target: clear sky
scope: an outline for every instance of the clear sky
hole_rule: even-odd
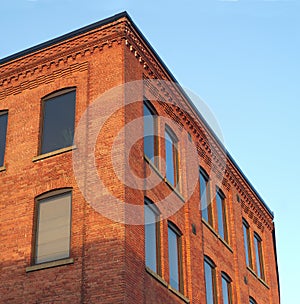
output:
[[[221,127],[227,149],[275,214],[279,265],[282,297],[282,304],[298,303],[299,294],[298,287],[300,269],[299,262],[300,240],[297,230],[299,220],[300,206],[299,176],[300,172],[300,128],[299,124],[300,102],[300,0],[187,0],[183,1],[157,0],[148,1],[126,0],[103,1],[97,0],[13,0],[0,2],[0,59],[19,51],[120,12],[126,10],[130,15],[180,83],[193,91],[203,99],[213,112]]]

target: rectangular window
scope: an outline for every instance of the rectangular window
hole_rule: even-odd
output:
[[[249,225],[243,218],[243,229],[244,241],[244,245],[245,253],[246,263],[248,267],[252,268],[252,256],[251,252],[250,235]]]
[[[161,274],[160,267],[160,254],[159,223],[159,217],[158,213],[151,204],[146,202],[144,211],[145,221],[145,256],[146,266],[156,273]]]
[[[150,107],[148,102],[144,101],[143,109],[144,113],[144,155],[155,164],[156,148],[157,150],[156,143],[156,135],[155,137],[156,131],[156,116],[153,111]]]
[[[43,121],[41,143],[41,154],[47,153],[73,145],[74,130],[75,120],[75,109],[76,91],[73,89],[68,89],[50,95],[43,100]]]
[[[6,111],[0,111],[0,167],[4,166],[4,161],[6,142],[7,125],[8,117],[8,112]]]
[[[166,129],[165,134],[165,143],[166,163],[166,177],[169,182],[175,187],[177,186],[178,182],[178,153],[177,140],[175,136],[170,130]]]
[[[220,236],[227,242],[228,242],[228,238],[227,223],[226,214],[225,197],[222,192],[218,189],[217,192],[216,196],[216,200],[218,219],[218,231]]]
[[[181,235],[178,230],[169,223],[168,230],[168,245],[169,265],[169,269],[170,283],[171,287],[183,293],[182,267],[182,262],[181,239]]]
[[[259,278],[264,279],[264,271],[263,262],[262,247],[262,243],[261,239],[258,234],[255,233],[254,236],[254,243],[256,262],[256,268],[257,274]]]
[[[38,264],[70,257],[70,242],[71,220],[71,192],[55,194],[57,191],[51,196],[48,194],[37,199],[37,224],[36,233],[35,256],[35,264]]]
[[[224,273],[222,273],[222,290],[223,304],[232,304],[232,296],[231,283],[231,279]]]
[[[201,168],[200,171],[200,196],[202,214],[202,218],[212,226],[212,210],[210,201],[209,188],[209,178],[205,171]]]
[[[206,304],[213,304],[217,303],[216,290],[216,281],[215,266],[213,262],[209,259],[205,257],[204,263],[205,277],[206,297]]]

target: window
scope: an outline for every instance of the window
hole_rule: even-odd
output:
[[[169,223],[168,230],[168,247],[169,265],[169,269],[170,285],[175,289],[183,293],[183,288],[182,269],[182,265],[181,234],[180,232],[173,224]]]
[[[249,299],[249,303],[252,304],[257,304],[257,303],[251,296]]]
[[[165,142],[166,162],[166,177],[169,182],[175,187],[177,186],[178,180],[178,154],[177,143],[177,139],[175,135],[169,128],[166,128],[165,133]]]
[[[144,110],[144,155],[154,163],[155,157],[157,154],[157,139],[155,135],[156,133],[156,115],[154,111],[148,101],[144,101],[143,112]]]
[[[249,225],[243,218],[243,227],[244,243],[245,255],[246,259],[246,263],[248,267],[252,268],[252,256],[251,252],[250,235]]]
[[[146,266],[156,273],[161,274],[160,267],[160,240],[159,236],[160,232],[159,225],[159,215],[158,211],[154,205],[150,201],[146,199],[145,202],[145,208],[144,212],[145,222],[145,256]]]
[[[223,304],[232,304],[232,295],[231,284],[231,280],[229,276],[223,272],[222,273],[222,290]]]
[[[207,257],[205,257],[204,262],[205,279],[206,293],[206,304],[213,304],[217,303],[216,290],[216,280],[215,265],[212,260]]]
[[[37,209],[36,232],[35,252],[34,263],[38,264],[70,257],[70,242],[71,220],[71,190],[60,190],[52,191],[37,198]]]
[[[228,238],[227,223],[226,214],[225,197],[223,193],[222,193],[220,189],[217,189],[216,200],[217,209],[218,219],[218,231],[220,236],[227,242],[228,242]]]
[[[211,226],[212,224],[212,210],[210,201],[209,188],[209,178],[206,172],[201,168],[200,169],[200,198],[201,202],[202,218],[206,220]]]
[[[8,118],[8,112],[6,111],[0,111],[0,167],[4,166],[4,159],[6,143],[7,124]]]
[[[75,120],[75,107],[76,91],[73,89],[67,89],[62,91],[57,92],[50,95],[43,100],[43,120],[41,142],[40,153],[42,154],[57,150],[63,148],[68,147],[73,145],[74,128]]]
[[[254,243],[256,262],[256,268],[257,274],[259,278],[264,279],[264,269],[263,264],[262,247],[262,243],[261,239],[258,234],[255,233],[254,236]]]

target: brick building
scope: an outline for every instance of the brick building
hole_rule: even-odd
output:
[[[242,303],[275,304],[280,303],[273,214],[247,179],[167,68],[126,13],[122,13],[63,36],[0,60],[0,184],[1,200],[0,303]]]

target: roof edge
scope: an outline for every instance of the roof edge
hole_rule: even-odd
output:
[[[31,54],[32,53],[42,50],[46,48],[64,41],[86,33],[90,31],[94,30],[102,26],[116,21],[122,18],[126,18],[134,28],[138,34],[158,61],[159,63],[169,76],[173,82],[177,84],[179,89],[190,105],[195,112],[203,122],[205,126],[226,154],[228,158],[233,164],[242,177],[249,186],[253,192],[261,202],[267,211],[273,219],[274,217],[274,213],[268,206],[257,191],[243,172],[228,151],[224,145],[199,111],[182,87],[178,82],[169,69],[166,65],[141,31],[133,21],[132,19],[126,11],[123,11],[112,16],[83,27],[37,45],[16,53],[8,56],[4,58],[0,59],[0,66],[9,62]]]
[[[101,20],[86,26],[82,27],[78,29],[62,35],[34,46],[0,59],[0,65],[8,63],[12,61],[41,50],[59,43],[69,39],[86,33],[90,31],[98,28],[102,26],[116,21],[120,19],[125,17],[131,22],[133,21],[126,11],[121,12],[115,15]]]
[[[144,35],[132,20],[128,14],[127,17],[138,34],[147,46],[157,59],[159,63],[169,76],[173,82],[177,85],[183,95],[189,103],[192,108],[203,122],[205,126],[212,135],[217,142],[224,151],[229,160],[230,160],[245,181],[258,199],[262,203],[264,207],[273,220],[274,218],[274,213],[268,206],[261,196],[243,172],[231,155],[214,131],[210,126],[206,120],[194,104],[191,99],[176,79],[172,73],[151,45],[147,39]]]

